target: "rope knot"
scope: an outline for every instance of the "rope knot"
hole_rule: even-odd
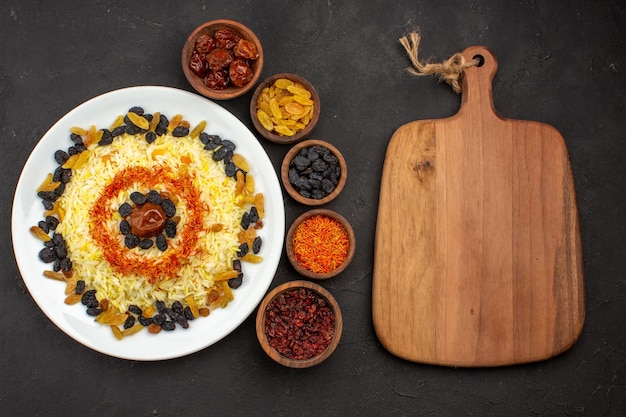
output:
[[[467,62],[461,53],[456,53],[447,60],[442,63],[431,63],[423,64],[419,61],[418,52],[420,40],[420,36],[417,32],[412,32],[407,39],[406,35],[399,40],[405,49],[413,66],[412,68],[407,68],[407,71],[417,76],[436,75],[440,82],[444,81],[452,86],[455,93],[459,94],[461,91],[459,80],[464,69],[477,65],[479,61],[475,60]]]

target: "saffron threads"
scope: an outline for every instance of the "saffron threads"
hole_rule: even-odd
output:
[[[295,257],[299,264],[304,268],[314,273],[328,273],[340,267],[347,258],[350,243],[347,232],[340,222],[328,216],[322,215],[314,215],[303,221],[295,230],[293,236],[293,249]]]

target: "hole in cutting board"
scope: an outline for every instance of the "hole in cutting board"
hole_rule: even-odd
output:
[[[474,56],[473,55],[473,59],[477,59],[478,61],[477,67],[482,67],[484,65],[485,61],[484,57],[482,55],[478,54]]]

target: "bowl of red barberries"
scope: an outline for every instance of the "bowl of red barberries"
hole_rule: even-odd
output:
[[[295,280],[280,285],[268,293],[259,306],[256,319],[256,330],[258,339],[264,351],[275,361],[284,366],[294,368],[305,368],[317,365],[326,360],[334,351],[339,343],[341,336],[343,325],[342,313],[336,300],[329,291],[320,285],[306,280]]]
[[[206,97],[217,100],[228,100],[242,95],[251,90],[258,81],[262,71],[263,63],[263,52],[261,44],[256,35],[246,26],[233,20],[221,19],[207,22],[195,29],[189,36],[183,48],[182,55],[182,66],[184,74],[189,82],[196,91]]]

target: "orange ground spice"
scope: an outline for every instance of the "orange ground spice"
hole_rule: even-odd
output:
[[[349,245],[349,238],[347,232],[340,222],[328,216],[322,215],[315,215],[303,221],[294,232],[292,243],[295,257],[300,265],[304,268],[315,273],[327,273],[336,269],[342,265],[348,255]]]

